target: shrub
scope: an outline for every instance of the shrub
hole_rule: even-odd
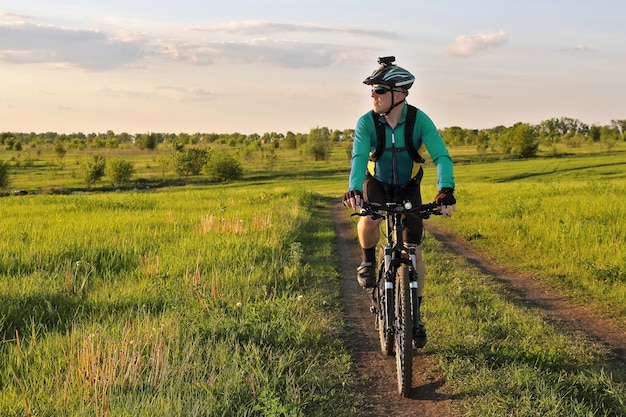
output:
[[[90,188],[93,182],[100,181],[105,174],[106,160],[103,156],[99,155],[93,155],[86,163],[83,168],[83,174],[88,188]]]
[[[515,126],[512,134],[513,144],[513,149],[516,154],[522,158],[528,158],[536,156],[538,148],[538,143],[537,136],[532,127],[527,124],[520,124]]]
[[[106,167],[106,172],[107,176],[111,182],[114,187],[124,186],[128,185],[134,172],[134,168],[132,163],[123,159],[119,158],[118,159],[114,159],[109,162]]]
[[[163,141],[162,135],[155,133],[149,133],[147,134],[138,135],[135,139],[135,144],[139,149],[146,150],[144,149],[153,150],[156,148],[159,143]]]
[[[181,146],[177,151],[173,157],[173,165],[176,172],[179,176],[186,178],[193,175],[199,175],[202,171],[203,166],[205,165],[208,159],[208,155],[207,150],[195,148],[185,148]]]
[[[316,128],[310,130],[306,143],[303,148],[304,155],[311,157],[316,161],[322,160],[327,161],[330,155],[330,134],[328,128]]]
[[[10,182],[10,171],[9,173],[10,163],[6,162],[0,160],[0,188],[3,189],[8,189]]]
[[[59,161],[59,163],[61,163],[63,159],[67,152],[67,151],[62,141],[59,140],[54,142],[54,151]]]
[[[231,180],[237,180],[243,178],[243,169],[239,161],[231,154],[227,152],[212,152],[209,156],[206,166],[206,171],[211,179],[219,182]]]

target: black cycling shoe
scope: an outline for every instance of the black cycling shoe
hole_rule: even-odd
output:
[[[418,325],[416,330],[414,330],[415,334],[413,336],[413,342],[412,344],[414,349],[419,349],[424,347],[427,343],[427,337],[425,328],[423,323],[420,321]]]
[[[371,288],[375,287],[377,283],[376,276],[376,271],[372,262],[363,262],[357,269],[357,280],[359,285],[365,288]]]

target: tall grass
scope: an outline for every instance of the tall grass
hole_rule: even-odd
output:
[[[488,251],[503,262],[527,270],[582,299],[600,306],[604,313],[624,322],[626,315],[626,225],[626,208],[622,201],[626,191],[626,166],[623,152],[608,155],[571,158],[543,159],[457,166],[457,195],[459,202],[456,220],[444,224],[476,246]]]
[[[336,307],[337,290],[322,284],[336,274],[332,265],[315,261],[329,256],[332,236],[329,222],[311,215],[317,204],[312,194],[287,186],[267,184],[242,187],[237,185],[163,190],[158,192],[4,198],[0,223],[0,328],[3,342],[0,346],[0,415],[108,416],[251,415],[350,415],[359,398],[350,393],[350,359],[337,339],[341,318]]]
[[[424,313],[429,332],[429,343],[425,350],[426,355],[435,359],[446,375],[447,382],[455,387],[455,397],[462,399],[464,416],[622,416],[626,411],[626,374],[621,366],[607,364],[605,346],[588,341],[585,336],[545,317],[539,312],[525,306],[509,295],[492,279],[469,265],[467,261],[446,253],[441,244],[433,239],[428,239],[424,244],[424,258],[428,269]]]

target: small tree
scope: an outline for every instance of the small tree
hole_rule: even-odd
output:
[[[480,131],[477,136],[476,141],[477,152],[484,158],[486,155],[489,148],[489,135],[488,133],[484,131]]]
[[[284,139],[283,138],[283,142],[285,149],[296,149],[298,145],[296,138],[296,136],[293,132],[289,131],[288,131]]]
[[[120,187],[128,185],[134,172],[134,168],[132,163],[120,158],[111,160],[106,167],[106,172],[107,176],[111,182],[114,187]]]
[[[607,126],[603,126],[600,131],[600,141],[604,147],[610,150],[616,145],[620,137],[620,133],[618,129]]]
[[[162,135],[155,133],[149,133],[147,134],[137,135],[135,139],[135,145],[140,149],[145,150],[143,149],[154,150],[159,143],[163,141]]]
[[[101,180],[105,173],[106,164],[106,160],[103,156],[99,155],[94,155],[89,159],[88,159],[83,168],[83,172],[86,183],[88,188],[91,188],[92,183]]]
[[[180,148],[173,157],[173,165],[176,172],[179,176],[186,178],[193,175],[199,175],[202,171],[203,166],[205,165],[208,159],[208,154],[206,150],[197,148]]]
[[[239,161],[231,154],[227,152],[212,152],[209,157],[206,167],[206,171],[211,179],[219,182],[231,180],[237,180],[243,178],[243,169]]]
[[[59,140],[56,140],[54,144],[54,151],[59,161],[59,163],[62,163],[62,161],[67,152],[66,148],[64,146],[63,142]]]
[[[303,148],[303,153],[308,156],[313,157],[316,161],[323,160],[327,161],[330,155],[330,134],[328,128],[319,128],[311,129],[304,147]]]
[[[265,163],[266,161],[266,166],[269,171],[273,171],[274,168],[278,157],[274,149],[270,149],[268,155],[264,155]],[[279,143],[276,140],[275,143]]]
[[[539,144],[537,135],[533,129],[529,124],[521,124],[521,123],[514,126],[512,129],[511,135],[513,151],[522,158],[528,158],[536,156]]]
[[[9,173],[10,163],[6,162],[0,160],[0,188],[5,190],[9,188],[10,182],[10,171]]]
[[[353,145],[353,141],[345,141],[343,145],[346,156],[348,160],[351,160],[352,158]]]
[[[160,168],[162,178],[165,179],[166,173],[168,170],[171,164],[171,160],[162,155],[158,155],[160,156],[157,156],[156,161]]]

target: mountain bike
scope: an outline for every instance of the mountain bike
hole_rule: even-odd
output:
[[[412,385],[412,340],[420,322],[418,294],[416,248],[405,244],[403,240],[403,219],[407,216],[417,216],[425,220],[432,215],[441,215],[437,205],[431,202],[414,208],[408,200],[401,203],[387,203],[383,205],[364,203],[361,211],[353,214],[359,216],[370,216],[374,219],[385,219],[386,228],[385,243],[381,248],[381,256],[379,257],[378,282],[377,286],[371,290],[372,300],[371,310],[376,316],[375,325],[378,330],[382,354],[392,356],[395,350],[398,391],[401,396],[408,396]]]

